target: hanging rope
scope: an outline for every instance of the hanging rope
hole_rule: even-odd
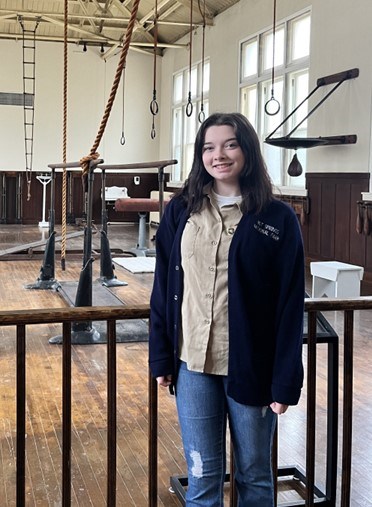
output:
[[[125,108],[125,72],[126,68],[124,64],[122,75],[122,130],[121,134],[120,143],[123,147],[124,146],[126,141],[124,131]]]
[[[272,59],[271,82],[271,98],[266,102],[265,107],[265,111],[269,116],[273,116],[277,114],[280,110],[280,105],[279,101],[275,99],[274,94],[275,69],[275,56],[276,24],[276,0],[274,0],[273,9],[273,52]]]
[[[158,114],[159,108],[157,100],[156,79],[157,69],[157,54],[158,32],[158,7],[157,0],[155,0],[154,21],[154,42],[153,51],[154,55],[153,72],[153,97],[150,103],[150,111],[152,115],[152,122],[151,137],[153,140],[156,136],[155,123],[155,116]]]
[[[189,59],[189,86],[188,99],[186,107],[186,114],[189,118],[192,114],[193,110],[193,105],[191,99],[191,81],[192,59],[192,48],[193,26],[193,0],[191,0],[190,5],[190,33],[189,52],[190,50]]]
[[[64,65],[63,88],[63,164],[66,164],[67,156],[67,85],[68,63],[68,46],[67,42],[68,28],[68,0],[64,0]],[[67,171],[65,166],[63,167],[62,186],[62,223],[61,246],[61,267],[64,272],[65,269],[66,248],[67,228]]]
[[[134,0],[132,11],[125,35],[125,39],[113,83],[109,98],[106,107],[96,138],[90,151],[90,154],[84,157],[79,161],[82,168],[82,176],[84,179],[89,170],[89,162],[98,158],[99,154],[97,151],[105,129],[115,98],[126,59],[136,18],[140,0]]]
[[[204,75],[205,53],[205,38],[206,16],[206,5],[205,0],[203,0],[203,11],[201,8],[201,4],[200,0],[198,0],[198,4],[200,13],[203,19],[202,34],[202,54],[201,63],[202,67],[201,74],[201,100],[200,111],[198,115],[198,119],[199,123],[203,123],[205,119],[204,104]]]

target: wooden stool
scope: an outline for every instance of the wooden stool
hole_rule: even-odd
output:
[[[313,277],[312,290],[312,297],[314,298],[326,296],[336,298],[351,298],[360,297],[360,282],[363,278],[364,271],[363,267],[335,261],[327,261],[323,262],[310,262],[310,270]]]
[[[148,248],[146,238],[146,217],[149,212],[159,211],[159,199],[141,198],[120,198],[115,201],[114,209],[117,211],[126,212],[138,212],[139,218],[139,222],[138,243],[136,247],[129,250],[137,256],[155,255],[155,250]],[[164,202],[164,206],[170,201],[168,200]]]

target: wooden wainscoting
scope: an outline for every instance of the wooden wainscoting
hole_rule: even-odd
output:
[[[365,270],[364,279],[362,283],[362,295],[372,294],[372,237],[361,234],[356,231],[357,213],[357,202],[361,200],[361,192],[368,192],[370,175],[366,173],[306,173],[306,187],[308,191],[309,203],[309,213],[307,222],[303,225],[305,248],[307,261],[320,261],[335,260],[347,263],[363,266]]]

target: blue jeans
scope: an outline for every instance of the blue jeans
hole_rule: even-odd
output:
[[[226,394],[227,377],[189,371],[185,363],[181,362],[176,388],[176,402],[188,472],[188,488],[186,494],[186,506],[223,507],[223,491],[226,469],[226,425],[228,416],[235,461],[235,479],[238,495],[238,507],[274,507],[274,490],[271,463],[271,455],[272,441],[277,418],[269,407],[256,407],[239,404]]]

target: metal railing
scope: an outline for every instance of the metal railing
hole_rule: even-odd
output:
[[[26,334],[28,325],[62,323],[63,333],[62,358],[62,506],[67,507],[71,505],[71,363],[71,335],[72,323],[83,321],[107,321],[107,489],[106,493],[107,505],[111,507],[116,506],[116,394],[117,390],[116,371],[116,321],[127,319],[147,319],[149,315],[149,305],[128,307],[80,307],[40,310],[0,311],[0,326],[16,326],[16,501],[17,507],[25,507],[26,449],[25,441],[26,429]],[[306,496],[303,503],[285,504],[294,506],[301,505],[311,506],[322,504],[328,507],[335,505],[335,491],[330,498],[326,495],[322,500],[316,499],[315,473],[316,397],[317,313],[327,311],[344,311],[344,337],[342,446],[341,450],[342,468],[340,507],[350,507],[352,446],[353,376],[353,336],[354,310],[372,310],[372,296],[350,300],[324,299],[306,299],[304,308],[308,314],[307,353],[307,411],[306,434],[306,468],[303,478]],[[158,402],[156,381],[149,374],[148,395],[149,426],[148,431],[148,507],[156,507],[158,494],[157,481]]]

